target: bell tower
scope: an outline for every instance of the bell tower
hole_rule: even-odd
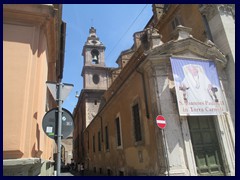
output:
[[[86,89],[102,89],[106,90],[107,88],[107,76],[106,72],[107,68],[105,66],[105,62],[104,57],[105,47],[102,42],[99,41],[99,39],[96,34],[96,29],[92,26],[89,31],[89,36],[83,48],[82,54],[84,58],[84,66],[82,71],[82,75],[84,80],[83,88]]]
[[[83,48],[82,55],[84,59],[84,63],[82,71],[83,83],[83,88],[82,93],[84,94],[84,98],[86,118],[86,128],[88,125],[98,112],[99,110],[100,104],[102,97],[103,94],[108,87],[109,68],[106,67],[104,57],[105,47],[101,41],[100,43],[100,41],[96,34],[96,29],[92,26],[89,31],[89,35],[85,44]]]
[[[84,56],[84,66],[99,66],[103,67],[105,66],[104,57],[105,46],[99,40],[99,39],[96,34],[96,29],[93,27],[91,27],[89,31],[89,37],[88,37],[83,49],[82,55]]]

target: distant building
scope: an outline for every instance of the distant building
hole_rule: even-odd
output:
[[[61,143],[62,145],[62,161],[65,165],[70,164],[71,164],[71,159],[73,158],[73,154],[72,152],[73,148],[73,144],[72,141],[73,143],[72,132],[66,139],[62,139]]]
[[[65,34],[65,24],[62,20],[62,5],[52,4],[4,4],[3,7],[3,176],[18,176],[53,175],[54,168],[54,148],[56,150],[56,146],[54,140],[48,138],[42,129],[42,119],[46,112],[57,105],[46,85],[46,81],[58,82],[62,79],[64,60]]]
[[[235,96],[234,84],[235,78],[235,24],[234,5],[175,5],[153,4],[153,10],[154,14],[143,31],[134,33],[134,43],[131,49],[122,52],[117,60],[120,68],[108,68],[104,66],[103,52],[104,48],[101,43],[96,40],[95,29],[91,27],[89,37],[83,49],[84,63],[82,74],[84,81],[84,87],[74,112],[74,119],[75,127],[73,135],[73,142],[74,160],[84,162],[86,170],[92,171],[98,174],[119,176],[146,175],[172,176],[177,175],[198,176],[205,175],[235,175],[235,106],[234,102]],[[189,89],[202,95],[204,90],[199,91],[202,87],[202,83],[208,88],[206,93],[209,99],[195,101],[189,99]],[[163,115],[167,123],[166,128],[163,130],[158,127],[155,120],[158,115]],[[189,70],[192,75],[187,84],[195,85],[194,89],[188,85],[183,85],[187,76],[184,72]],[[194,76],[191,69],[184,70],[191,66],[201,67]],[[209,81],[201,79],[200,73],[205,74]],[[196,95],[194,99],[200,99]]]
[[[86,126],[88,126],[94,118],[98,112],[101,105],[103,93],[109,88],[110,82],[110,78],[111,72],[113,68],[107,68],[105,65],[105,58],[104,54],[105,50],[105,46],[102,43],[97,36],[96,31],[92,26],[89,31],[89,36],[83,48],[82,54],[84,58],[84,66],[82,71],[83,81],[84,81],[83,88],[79,97],[77,108],[74,109],[74,117],[75,121],[74,128],[75,126],[73,137],[73,156],[76,163],[82,163],[83,159],[82,159],[84,151],[83,139],[82,133]]]

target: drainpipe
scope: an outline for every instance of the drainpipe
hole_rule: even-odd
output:
[[[210,27],[207,19],[206,15],[202,15],[202,17],[204,24],[206,33],[207,39],[212,40],[210,41],[214,42],[213,39]]]
[[[150,118],[148,104],[147,94],[146,89],[146,85],[144,77],[144,74],[137,69],[136,68],[136,72],[138,72],[141,76],[143,85],[144,97],[146,112],[146,116],[148,120]]]

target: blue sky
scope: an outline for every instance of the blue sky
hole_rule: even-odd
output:
[[[90,27],[93,26],[96,30],[97,35],[106,48],[105,53],[105,62],[107,67],[117,67],[116,61],[121,51],[131,48],[133,44],[133,35],[135,32],[143,30],[146,25],[152,16],[152,4],[63,4],[63,21],[67,23],[65,53],[65,58],[63,76],[62,82],[72,84],[75,86],[63,103],[63,107],[72,112],[77,103],[77,98],[75,97],[76,91],[81,92],[83,81],[81,74],[83,65],[82,49],[88,37]]]

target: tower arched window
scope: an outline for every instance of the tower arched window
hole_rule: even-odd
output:
[[[99,51],[95,49],[94,48],[91,52],[92,58],[92,64],[99,64]]]

